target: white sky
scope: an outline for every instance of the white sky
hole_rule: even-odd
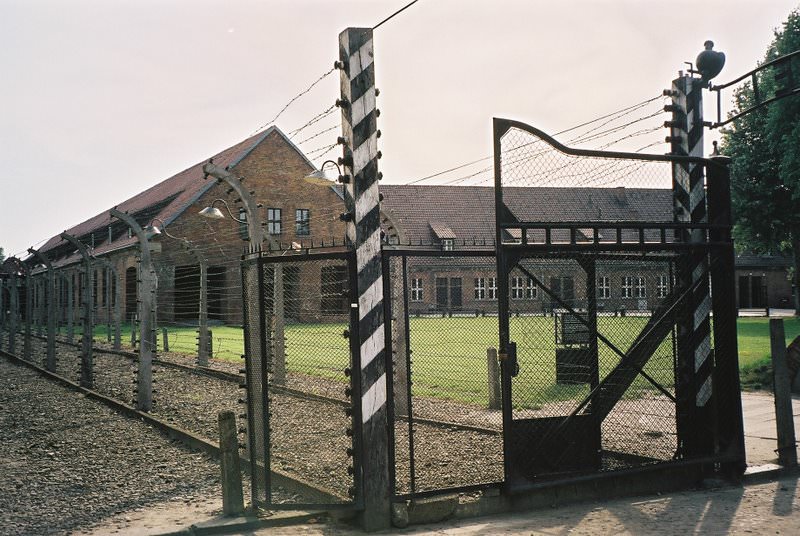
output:
[[[330,69],[338,53],[338,33],[347,26],[373,26],[408,0],[217,0],[0,0],[0,165],[3,171],[0,192],[0,244],[8,255],[21,252],[249,136],[276,114],[289,100]],[[491,117],[496,116],[521,120],[553,132],[658,95],[711,38],[727,56],[727,65],[716,81],[724,82],[751,70],[762,57],[775,29],[798,4],[796,0],[549,0],[422,0],[375,31],[377,85],[379,89],[381,169],[387,182],[407,182],[491,154]],[[338,73],[332,74],[286,111],[276,124],[287,133],[330,106],[338,96]],[[336,141],[337,129],[301,145],[306,152]],[[336,114],[300,133],[296,142],[338,122]],[[717,112],[710,98],[705,105],[707,120]]]

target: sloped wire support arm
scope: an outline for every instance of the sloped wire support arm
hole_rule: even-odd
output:
[[[55,273],[52,263],[47,255],[41,251],[29,248],[28,253],[39,259],[45,266],[47,270],[47,288],[45,306],[47,310],[47,352],[45,364],[46,369],[51,372],[56,372],[56,354],[55,349],[57,303],[56,296]]]
[[[92,258],[86,246],[82,243],[74,236],[64,232],[60,234],[60,237],[75,246],[82,258],[84,266],[84,281],[81,298],[83,311],[82,346],[82,353],[80,375],[80,386],[90,389],[93,389],[93,321],[92,298],[92,286],[90,280],[92,276]]]
[[[155,296],[157,281],[157,277],[153,268],[148,238],[142,228],[133,217],[114,208],[110,210],[110,215],[122,221],[129,226],[138,238],[140,246],[140,265],[138,285],[139,294],[138,301],[138,312],[140,324],[140,334],[139,359],[137,375],[136,403],[139,410],[149,412],[152,408],[153,397],[152,388],[152,365],[155,348],[155,321]]]

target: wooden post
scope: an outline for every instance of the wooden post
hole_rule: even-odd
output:
[[[500,369],[497,357],[497,350],[491,347],[487,349],[487,363],[488,385],[488,409],[495,410],[501,409],[502,400],[501,400],[500,377]]]
[[[356,489],[360,479],[364,508],[361,518],[362,527],[369,531],[389,528],[391,519],[389,469],[389,443],[387,360],[385,353],[384,290],[382,279],[382,263],[378,159],[381,155],[377,149],[378,136],[373,41],[373,30],[369,28],[347,28],[339,36],[339,61],[341,98],[337,102],[341,108],[343,155],[340,160],[349,179],[345,185],[344,198],[347,211],[341,218],[347,222],[347,238],[349,246],[355,251],[357,271],[357,326],[360,374],[360,393],[355,393],[360,403],[357,414],[361,419],[361,475],[356,475]]]
[[[223,514],[227,516],[239,515],[244,512],[243,494],[236,426],[234,413],[230,411],[223,411],[218,414],[221,475],[223,506]]]
[[[783,319],[770,319],[770,336],[773,371],[773,383],[777,433],[778,439],[778,453],[779,463],[786,467],[792,467],[797,465],[796,439],[795,435],[790,381],[786,358],[786,351]]]

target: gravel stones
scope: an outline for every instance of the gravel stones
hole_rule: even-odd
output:
[[[143,422],[127,418],[84,396],[43,378],[31,370],[0,358],[0,506],[3,533],[11,535],[54,534],[90,525],[116,513],[138,506],[162,501],[177,496],[192,496],[218,492],[219,467],[217,463],[206,455],[192,451],[165,437]]]

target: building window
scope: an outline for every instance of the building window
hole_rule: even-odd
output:
[[[282,220],[282,212],[280,208],[268,208],[267,213],[268,233],[271,235],[280,235],[282,232],[281,222]]]
[[[98,307],[98,282],[99,284],[98,275],[98,271],[94,270],[92,281],[93,307]]]
[[[497,277],[491,277],[487,279],[489,283],[488,290],[488,299],[493,300],[497,299]]]
[[[310,213],[309,209],[296,209],[296,235],[301,236],[305,236],[310,235]]]
[[[411,278],[411,301],[423,301],[423,282],[422,278]]]
[[[634,278],[630,276],[623,276],[622,281],[621,294],[622,298],[633,298],[633,282]]]
[[[598,277],[597,286],[598,298],[603,299],[609,299],[611,296],[611,291],[610,278],[605,276]]]
[[[525,299],[525,292],[524,281],[523,277],[513,277],[512,280],[511,294],[511,298],[516,300]]]
[[[646,298],[646,292],[645,277],[635,277],[635,284],[634,293],[636,298]]]
[[[482,300],[486,298],[486,283],[485,278],[474,278],[475,285],[474,292],[474,298],[477,300]]]
[[[239,227],[239,234],[242,239],[248,239],[248,231],[247,214],[245,208],[239,208],[238,219],[240,220]]]
[[[535,284],[533,278],[528,278],[527,280],[526,295],[527,299],[536,299],[538,296],[538,288]]]
[[[445,251],[453,251],[454,247],[454,240],[452,239],[442,239],[442,250]]]
[[[659,275],[657,278],[657,285],[656,289],[658,298],[663,298],[667,296],[668,292],[668,276],[664,275]]]

